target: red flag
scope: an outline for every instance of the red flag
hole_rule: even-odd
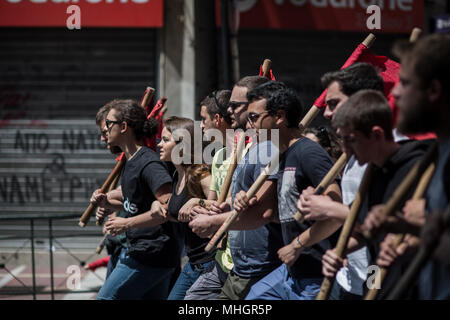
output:
[[[146,137],[144,139],[145,145],[152,149],[152,150],[156,151],[157,144],[156,141],[161,138],[161,135],[163,124],[162,122],[163,114],[161,110],[164,106],[165,101],[166,99],[164,98],[160,98],[157,103],[147,117],[148,119],[152,117],[156,119],[158,122],[158,131],[156,135],[150,138]]]
[[[99,259],[89,264],[87,267],[89,270],[94,271],[98,268],[101,267],[106,267],[108,263],[110,257],[109,255],[107,256]]]
[[[393,113],[394,123],[395,125],[397,122],[398,112],[398,108],[395,103],[395,99],[391,92],[399,80],[399,76],[400,64],[388,58],[388,57],[376,55],[371,52],[368,47],[363,44],[359,44],[355,50],[347,60],[341,69],[343,69],[358,62],[364,62],[372,64],[378,71],[384,82],[384,93],[391,107]],[[314,102],[315,106],[322,109],[326,107],[326,90],[324,90],[318,99]],[[432,133],[428,133],[426,134],[410,136],[412,138],[420,140],[433,138],[437,137]]]
[[[270,80],[274,81],[276,80],[274,75],[273,74],[272,69],[270,68],[267,76],[266,77]],[[263,65],[260,65],[260,67],[259,76],[263,76],[264,72],[263,74]]]

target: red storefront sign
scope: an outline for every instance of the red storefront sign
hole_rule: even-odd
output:
[[[424,20],[424,0],[418,0],[237,0],[238,8],[240,13],[239,22],[239,28],[293,29],[350,31],[363,32],[370,31],[377,32],[410,33],[414,27],[423,28]],[[366,13],[367,7],[371,5],[377,5],[380,9],[380,30],[368,30],[367,21],[371,14]],[[220,24],[220,1],[216,1],[218,23]]]
[[[0,26],[51,27],[59,27],[66,26],[67,20],[71,15],[73,11],[67,12],[67,8],[72,5],[77,5],[80,9],[80,13],[81,27],[161,27],[163,24],[163,0],[0,0]]]

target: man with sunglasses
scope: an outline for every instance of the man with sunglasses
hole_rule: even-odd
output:
[[[126,237],[122,234],[115,236],[107,235],[105,242],[105,246],[109,257],[107,268],[106,279],[108,277],[114,268],[118,261],[122,247],[126,247]],[[96,115],[96,123],[100,130],[100,141],[105,144],[112,154],[118,155],[122,152],[119,147],[114,146],[110,146],[108,142],[108,128],[111,124],[107,125],[107,121],[106,117],[109,112],[111,108],[112,103],[110,102],[105,105],[99,109]],[[112,213],[109,217],[124,217],[125,213],[122,209],[115,212],[117,213]],[[109,210],[101,207],[97,207],[97,212],[103,212]],[[105,226],[103,226],[102,233],[106,234]]]
[[[231,125],[232,129],[245,129],[247,120],[247,110],[249,103],[247,99],[247,93],[258,86],[269,81],[271,81],[265,77],[257,76],[246,76],[238,81],[233,88],[229,103],[228,104],[228,109],[227,109],[231,119]]]
[[[283,246],[277,250],[276,254],[283,264],[253,285],[246,299],[251,300],[268,299],[297,300],[314,298],[319,289],[322,281],[321,268],[321,255],[334,244],[328,239],[341,225],[330,219],[328,221],[299,223],[293,219],[297,210],[296,203],[301,191],[308,186],[317,186],[332,166],[332,161],[327,153],[321,146],[302,135],[298,127],[303,111],[302,105],[296,93],[281,82],[270,82],[257,87],[247,95],[249,102],[247,127],[254,129],[259,136],[266,130],[278,129],[280,150],[285,150],[280,159],[276,187],[266,191],[273,193],[278,204],[278,210],[283,240]],[[247,210],[258,205],[259,199],[247,199],[245,192],[241,191],[236,195],[234,203],[235,209],[239,211]],[[336,201],[340,200],[340,191],[337,183],[333,183],[325,190],[325,194],[332,196]]]

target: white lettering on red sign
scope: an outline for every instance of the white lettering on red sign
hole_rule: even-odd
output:
[[[46,3],[78,3],[81,1],[79,0],[6,0],[7,2],[12,3],[29,2],[37,4]],[[149,2],[149,0],[83,0],[83,2],[91,3],[92,4],[96,4],[102,2],[109,3],[107,4],[118,3],[128,3],[130,2],[138,4],[144,4]]]
[[[303,6],[309,4],[314,7],[321,8],[328,8],[328,7],[345,9],[346,8],[354,8],[358,5],[360,8],[365,9],[372,5],[376,5],[383,9],[406,11],[412,11],[413,7],[412,6],[413,0],[273,0],[276,5],[283,5],[289,1],[292,5],[297,6]],[[251,10],[252,8],[257,2],[256,0],[237,0],[239,12],[243,12]]]

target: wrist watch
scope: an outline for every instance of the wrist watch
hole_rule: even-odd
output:
[[[199,206],[204,207],[202,208],[206,208],[206,205],[204,199],[200,199],[199,202]]]

